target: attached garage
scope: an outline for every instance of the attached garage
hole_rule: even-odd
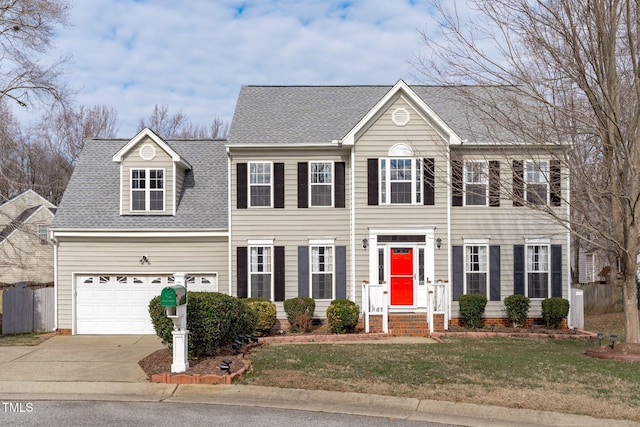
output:
[[[148,304],[153,297],[158,296],[163,288],[174,284],[173,276],[167,275],[134,275],[77,275],[76,280],[76,296],[75,300],[76,334],[154,334],[148,311]],[[187,275],[186,284],[189,291],[205,291],[214,292],[218,290],[216,274]]]

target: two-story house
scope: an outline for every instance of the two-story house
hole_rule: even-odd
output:
[[[517,292],[532,298],[531,317],[540,317],[540,301],[549,296],[569,297],[568,234],[562,227],[526,205],[545,203],[562,215],[569,211],[562,196],[568,191],[567,173],[543,151],[535,153],[514,141],[487,135],[486,126],[451,87],[409,86],[402,81],[393,86],[242,86],[227,141],[164,141],[147,128],[131,140],[88,141],[63,200],[53,229],[57,244],[58,328],[76,333],[133,333],[150,330],[150,321],[142,319],[147,303],[177,271],[187,273],[196,290],[203,279],[216,284],[209,289],[241,297],[264,297],[276,302],[279,318],[284,320],[283,300],[306,295],[316,300],[315,318],[323,318],[331,300],[348,297],[367,311],[385,315],[367,319],[376,327],[397,334],[424,334],[458,320],[457,298],[464,293],[482,293],[490,300],[485,317],[493,322],[505,319],[503,298]]]

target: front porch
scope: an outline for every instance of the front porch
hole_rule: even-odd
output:
[[[412,310],[404,307],[396,308],[391,305],[389,288],[386,283],[378,284],[370,284],[364,280],[362,284],[362,297],[363,325],[365,333],[386,333],[392,336],[429,336],[436,332],[445,332],[449,327],[449,283],[440,281],[436,283],[427,282],[425,286],[420,286],[420,290],[425,295],[419,295],[418,300],[424,302]]]

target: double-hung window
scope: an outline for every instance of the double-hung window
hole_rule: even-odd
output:
[[[271,300],[273,283],[273,269],[272,265],[273,259],[271,246],[249,246],[249,297],[262,297]]]
[[[464,177],[465,205],[470,206],[486,206],[488,198],[487,196],[488,188],[488,161],[464,161]]]
[[[528,203],[539,205],[544,205],[548,203],[549,185],[549,161],[525,161],[525,189],[526,193],[525,198]]]
[[[526,246],[526,266],[527,296],[530,298],[547,298],[549,293],[549,245],[543,245],[534,244]]]
[[[381,204],[418,204],[422,203],[422,164],[421,159],[407,158],[382,158],[380,161],[380,200]]]
[[[40,241],[45,243],[48,239],[49,226],[46,224],[38,224],[37,227],[37,235]]]
[[[164,211],[165,186],[164,183],[164,169],[131,169],[131,211]]]
[[[465,294],[478,294],[487,295],[488,269],[488,245],[465,245]]]
[[[333,161],[314,161],[309,163],[309,171],[310,177],[309,181],[310,189],[310,206],[333,206],[333,188],[334,182],[333,165]]]
[[[333,299],[334,287],[334,265],[334,246],[311,246],[311,297],[315,299],[329,300]]]
[[[273,164],[270,162],[250,162],[248,170],[249,178],[249,202],[251,207],[271,207],[272,203],[272,170]]]

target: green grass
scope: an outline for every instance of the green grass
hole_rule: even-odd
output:
[[[624,418],[640,421],[640,362],[623,362],[589,358],[584,355],[587,349],[597,346],[597,340],[504,338],[447,338],[442,343],[405,345],[381,344],[333,344],[271,345],[257,349],[250,355],[253,371],[242,379],[242,383],[259,385],[372,393],[441,400],[450,400],[584,414],[605,418]],[[604,334],[621,333],[621,327],[607,317],[608,329],[601,329]]]

